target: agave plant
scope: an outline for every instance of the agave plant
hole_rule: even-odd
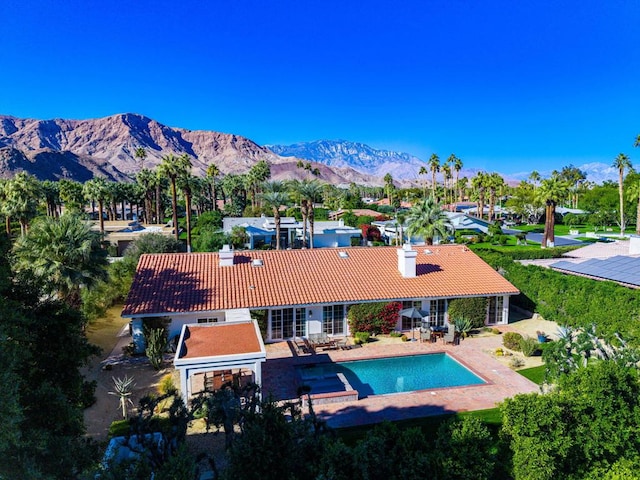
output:
[[[460,317],[453,321],[455,328],[456,332],[458,332],[464,339],[468,336],[470,331],[473,329],[473,322],[469,319],[464,317]]]
[[[127,419],[127,404],[131,404],[133,407],[133,403],[130,398],[133,392],[133,388],[135,387],[134,378],[126,376],[123,378],[118,378],[112,377],[114,384],[114,391],[110,391],[109,394],[115,395],[119,397],[119,404],[122,409],[123,418]]]

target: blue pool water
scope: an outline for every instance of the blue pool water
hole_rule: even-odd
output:
[[[299,367],[299,374],[303,383],[311,387],[311,393],[323,393],[343,390],[341,382],[334,382],[338,373],[342,373],[354,389],[358,391],[360,398],[373,395],[407,392],[430,389],[482,384],[486,382],[448,355],[443,354],[428,354],[344,362],[321,364],[310,366]],[[336,389],[328,389],[329,385],[335,385]]]

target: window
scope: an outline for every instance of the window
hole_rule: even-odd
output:
[[[291,338],[295,336],[306,336],[306,308],[286,308],[284,309],[276,309],[271,311],[271,339],[280,339]]]
[[[330,335],[343,335],[345,331],[345,310],[344,305],[340,304],[341,305],[329,305],[323,307],[323,333]]]
[[[402,330],[409,330],[418,326],[420,326],[421,322],[420,319],[414,319],[407,317],[402,316]],[[422,300],[412,300],[408,301],[402,301],[402,309],[406,309],[414,307],[417,309],[422,309]]]
[[[437,300],[430,300],[429,319],[429,326],[443,326],[445,322],[446,303],[446,299],[439,299]]]
[[[489,297],[489,306],[488,323],[502,323],[503,317],[504,297],[500,296],[501,297]]]
[[[220,320],[216,317],[211,317],[213,318],[201,318],[197,319],[197,323],[199,324],[206,323],[218,323],[219,321]]]

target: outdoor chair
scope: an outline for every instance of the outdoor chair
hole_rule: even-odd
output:
[[[444,334],[443,339],[443,343],[448,344],[446,343],[450,343],[455,344],[456,336],[455,326],[453,324],[449,324],[448,329],[448,331]]]

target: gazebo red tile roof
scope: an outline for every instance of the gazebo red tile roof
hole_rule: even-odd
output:
[[[219,266],[219,253],[148,254],[141,257],[122,315],[126,317],[162,314],[247,308],[252,309],[292,305],[309,305],[325,303],[349,303],[373,301],[386,301],[417,298],[509,295],[518,294],[516,288],[468,248],[460,245],[414,247],[417,253],[415,278],[403,278],[398,269],[398,259],[395,247],[355,247],[343,249],[326,248],[309,250],[255,251],[236,251],[233,266]],[[257,267],[255,260],[261,260],[261,265]]]
[[[180,359],[190,359],[204,357],[251,354],[261,352],[261,346],[257,337],[256,328],[252,322],[227,322],[218,324],[199,325],[187,325],[183,345],[184,351],[180,354]]]

